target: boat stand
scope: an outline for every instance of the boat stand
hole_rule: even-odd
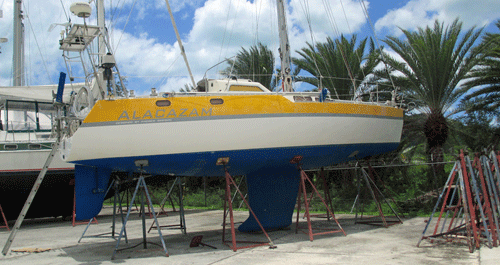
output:
[[[111,232],[103,233],[95,235],[85,236],[86,233],[95,218],[90,219],[78,242],[79,244],[83,238],[112,238],[116,240],[115,235],[116,219],[117,209],[117,205],[121,210],[122,208],[122,200],[119,194],[120,189],[119,188],[120,184],[118,179],[113,179],[108,188],[105,197],[109,192],[110,190],[113,186],[114,191],[113,214],[112,230]],[[123,211],[120,211],[121,221],[122,219],[122,226],[124,223],[124,218]],[[128,237],[127,239],[126,229],[125,232],[125,240],[127,244],[128,242]],[[108,235],[111,234],[110,236]]]
[[[369,191],[377,207],[379,213],[378,217],[363,218],[363,212],[362,210],[360,220],[358,220],[358,207],[356,207],[355,224],[357,223],[375,225],[382,226],[386,228],[393,225],[397,224],[401,224],[404,222],[402,220],[375,183],[374,178],[374,174],[376,174],[373,169],[370,165],[368,165],[369,173],[363,168],[361,168],[361,174],[366,183],[366,187]],[[384,215],[382,208],[381,198],[389,207],[395,216],[389,217]],[[358,200],[360,196],[361,190],[360,186],[362,181],[357,173],[358,183],[358,194],[355,201],[355,205],[353,207],[357,205],[359,202]]]
[[[473,163],[461,149],[460,155],[455,164],[443,190],[440,195],[420,239],[417,244],[417,248],[423,239],[428,239],[432,244],[435,241],[441,241],[452,242],[465,240],[471,253],[476,249],[480,247],[481,243],[487,243],[488,247],[498,247],[499,224],[498,215],[499,189],[495,182],[494,172],[496,166],[494,164],[496,160],[476,154],[474,161]],[[441,209],[432,234],[428,235],[425,234],[438,207],[442,203]],[[448,220],[448,214],[452,214],[451,220]],[[445,210],[447,215],[442,219]],[[454,191],[450,197],[451,190]]]
[[[240,188],[244,180],[246,180],[246,176],[243,176],[240,181],[238,185],[237,186],[238,190],[236,190],[235,191],[232,197],[231,202],[232,203],[234,203],[234,201],[237,195],[238,195],[238,191]],[[244,202],[243,200],[242,200],[239,205],[238,208],[239,209],[241,208]],[[248,195],[248,193],[244,195],[245,200],[246,199]],[[227,214],[230,212],[226,212],[225,217],[226,218],[227,218]]]
[[[301,195],[303,196],[305,208],[305,217],[307,218],[308,232],[309,237],[310,241],[313,241],[315,235],[322,235],[335,233],[342,232],[346,236],[345,232],[336,218],[332,210],[328,206],[318,191],[313,183],[302,168],[300,163],[302,159],[302,156],[296,156],[289,162],[293,164],[297,164],[297,168],[300,173],[300,181],[298,194],[297,199],[297,208],[296,231],[297,234],[299,229],[299,219],[301,204]],[[311,185],[315,193],[320,199],[326,208],[328,213],[336,223],[339,229],[335,229],[322,232],[313,233],[309,205],[308,197],[306,189],[306,180]]]
[[[171,229],[180,229],[185,236],[186,232],[187,234],[186,229],[185,214],[183,204],[183,192],[182,181],[181,177],[176,177],[167,195],[162,202],[161,206],[162,205],[166,202],[167,198],[170,198],[171,193],[176,185],[178,186],[179,195],[180,219],[179,224],[171,225],[167,225],[159,226],[160,229],[164,228]],[[157,222],[153,222],[150,227],[148,231],[148,233],[150,232],[152,228],[159,228],[155,225],[156,223]],[[161,208],[165,214],[167,213]]]
[[[6,228],[8,232],[9,231],[10,231],[7,220],[5,216],[2,208],[0,204],[0,212],[3,218],[3,220],[5,224],[4,226],[0,226],[0,228]]]
[[[121,231],[119,235],[115,249],[110,260],[114,260],[117,252],[122,251],[128,249],[134,248],[142,244],[144,249],[147,249],[146,232],[146,223],[144,213],[142,216],[143,241],[140,243],[131,247],[124,248],[118,249],[122,236],[123,237],[128,219],[137,194],[139,191],[140,197],[140,203],[141,211],[144,212],[145,208],[145,195],[147,200],[148,204],[151,208],[152,212],[157,228],[162,246],[166,256],[169,256],[167,248],[164,241],[158,221],[156,217],[152,203],[145,180],[143,173],[143,167],[148,165],[148,160],[137,160],[135,162],[138,167],[140,167],[140,175],[138,179],[137,184],[130,203]],[[148,242],[151,244],[158,245],[159,244]]]
[[[324,168],[321,168],[320,173],[319,171],[320,180],[321,178],[323,184],[323,188],[324,198],[331,212],[334,214],[333,206],[329,187],[327,182],[326,181]],[[325,214],[319,214],[309,215],[312,217],[325,218],[329,221],[330,221],[331,215],[327,213]],[[314,198],[315,193],[311,193],[311,195],[309,199],[309,204]],[[303,219],[307,218],[306,217],[304,213]]]
[[[139,215],[140,217],[143,213],[149,215],[149,218],[153,218],[152,213],[150,205],[149,204],[147,205],[148,211],[139,210]],[[157,216],[164,215],[168,216],[168,215],[164,209],[162,208],[164,207],[160,207],[160,209],[158,213],[156,213]],[[153,191],[150,195],[153,200],[157,202],[159,202],[158,201],[152,193],[153,193]]]
[[[163,213],[168,216],[168,214],[166,210],[164,208],[167,201],[167,199],[170,203],[172,207],[172,212],[176,212],[177,211],[176,209],[173,201],[171,195],[177,183],[177,176],[176,178],[174,181],[174,182],[167,193],[167,194],[162,200],[160,204],[160,208]],[[182,186],[179,188],[182,189]],[[183,180],[179,180],[180,182]]]
[[[216,165],[223,165],[224,167],[225,177],[226,183],[224,207],[223,230],[222,233],[222,243],[226,245],[235,252],[239,249],[250,248],[268,245],[270,249],[274,249],[276,247],[253,211],[232,177],[229,173],[226,166],[230,158],[218,158]],[[269,242],[238,241],[236,241],[236,236],[234,219],[233,212],[233,202],[231,196],[232,194],[231,189],[231,185],[235,187],[236,190],[240,195],[242,199],[247,206],[250,212],[266,237]],[[226,225],[226,218],[228,212],[230,217],[230,222],[231,232],[232,238],[230,242],[225,239]],[[242,246],[238,247],[237,244],[238,243],[254,244],[252,245]],[[227,244],[231,242],[231,245]]]

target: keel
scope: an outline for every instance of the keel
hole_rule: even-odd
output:
[[[247,175],[248,192],[249,202],[250,206],[265,229],[270,230],[285,228],[292,224],[292,217],[296,203],[300,179],[297,170],[292,166],[276,169],[266,169]],[[237,228],[241,232],[251,232],[260,231],[260,228],[251,214],[248,219]]]
[[[91,167],[78,165],[75,165],[75,210],[76,220],[88,220],[98,215],[101,210],[111,174],[111,170],[104,168]]]

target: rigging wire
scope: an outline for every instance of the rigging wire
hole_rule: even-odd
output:
[[[389,72],[387,63],[386,62],[385,54],[384,53],[380,48],[379,41],[372,21],[368,13],[364,0],[359,0],[359,2],[366,17],[369,23],[371,29],[374,35],[375,41],[375,43],[377,47],[381,52],[382,60],[385,66],[385,69],[387,73],[390,80],[391,84],[395,91],[397,91],[397,89],[395,85],[392,77]],[[377,98],[378,96],[378,85],[377,87]]]
[[[222,55],[222,51],[224,46],[225,39],[227,28],[228,23],[229,19],[229,16],[231,8],[231,2],[229,2],[229,6],[227,10],[228,10],[226,18],[226,22],[225,23],[223,35],[221,39],[221,45],[219,53],[218,61],[220,61],[221,55]]]
[[[303,2],[300,2],[305,16],[307,21],[308,26],[311,38],[311,42],[313,46],[313,48],[316,47],[315,39],[312,27],[312,23],[310,14],[310,10],[308,2],[304,0]],[[321,72],[321,71],[317,63],[316,57],[314,56],[313,55],[312,59],[315,65],[317,73],[319,74],[319,88],[322,88],[322,81],[325,77]],[[337,99],[340,99],[339,95],[335,87],[332,87],[333,90]],[[331,76],[332,75],[330,72],[328,68],[326,68],[327,76]]]
[[[224,48],[224,43],[226,32],[227,27],[229,19],[230,11],[230,10],[232,6],[231,1],[229,1],[229,6],[226,19],[226,25],[224,29],[224,33],[223,35],[221,47],[219,57],[219,61],[222,54],[223,46]],[[234,21],[233,21],[230,32],[229,33],[228,41],[226,49],[226,53],[229,48],[229,45],[231,41],[231,37],[234,31],[235,24]],[[240,1],[236,1],[237,3],[235,10],[238,11],[238,6],[239,8]],[[234,16],[238,15],[236,11]],[[218,73],[219,73],[218,69],[217,72]]]
[[[70,19],[69,15],[68,15],[65,7],[63,2],[61,1],[63,0],[60,0],[61,5],[65,15],[66,16],[66,20],[70,21]]]
[[[166,81],[167,77],[167,75],[162,75],[155,84],[155,87],[159,87],[162,83]],[[166,73],[168,73],[178,59],[180,58],[181,54],[179,54],[181,53],[177,54],[177,56],[168,68],[167,67]]]
[[[13,27],[13,20],[11,19],[8,26],[4,28],[7,29],[7,31],[10,31]],[[10,67],[10,71],[8,76],[11,77],[13,76],[13,67]],[[13,82],[13,78],[10,78],[10,82],[9,85],[12,86]],[[5,33],[1,33],[0,32],[1,36],[5,36],[3,35],[7,33]],[[1,6],[2,7],[5,0],[4,0],[1,5],[0,8],[1,10]],[[5,27],[1,27],[3,28]]]
[[[332,28],[337,35],[337,36],[341,37],[340,31],[338,28],[337,23],[335,17],[332,12],[332,9],[329,2],[325,0],[323,0],[323,3],[325,7],[326,13],[332,26]],[[340,52],[345,65],[347,69],[349,75],[351,79],[354,79],[352,72],[351,66],[349,64],[344,50],[343,50],[341,45],[337,45]]]
[[[352,36],[353,32],[350,26],[349,21],[347,17],[345,9],[342,0],[340,0],[341,5],[344,16],[345,19],[348,27],[349,32]],[[356,93],[357,87],[355,81],[354,77],[352,81],[353,83],[354,94]],[[360,66],[360,69],[363,75],[363,81],[366,77],[366,75],[364,71],[363,67]],[[360,64],[362,63],[362,59],[358,53],[355,53],[357,58],[358,58]],[[361,82],[360,85],[361,87]]]
[[[118,48],[125,31],[125,29],[127,26],[131,16],[132,12],[137,1],[138,0],[134,0],[134,1],[130,10],[129,14],[127,18],[121,34],[115,47],[114,48],[115,52],[114,50],[115,54]]]
[[[50,74],[48,70],[47,64],[45,59],[40,48],[40,46],[37,39],[35,34],[33,34],[33,37],[35,41],[37,47],[41,57],[41,60],[43,64],[48,77],[48,80],[50,80]],[[26,17],[31,30],[33,33],[35,32],[32,25],[30,18],[30,17],[28,14],[28,12],[25,12]],[[23,4],[24,10],[28,10],[24,4],[24,1]],[[25,76],[26,78],[26,75]]]

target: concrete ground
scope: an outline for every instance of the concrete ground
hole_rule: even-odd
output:
[[[148,241],[159,245],[149,244],[145,250],[142,244],[142,222],[137,212],[132,212],[127,228],[129,243],[122,239],[119,245],[119,249],[140,244],[136,247],[117,252],[115,260],[110,260],[118,241],[112,238],[84,238],[78,243],[86,225],[71,226],[71,222],[58,219],[26,220],[11,246],[11,250],[34,249],[51,249],[40,253],[20,252],[12,252],[4,256],[0,254],[0,264],[171,264],[280,264],[460,264],[476,264],[487,265],[500,264],[500,248],[489,248],[484,246],[470,254],[467,246],[454,243],[432,244],[424,240],[420,247],[415,247],[425,226],[425,218],[404,219],[404,223],[386,228],[364,224],[354,224],[354,215],[336,215],[348,236],[339,233],[315,236],[312,243],[304,232],[295,233],[295,224],[290,229],[269,232],[271,239],[277,248],[271,249],[267,246],[241,249],[234,252],[221,242],[223,212],[219,210],[210,211],[194,210],[186,210],[187,235],[183,235],[179,229],[162,230],[170,257],[166,257],[157,231],[153,229],[147,235]],[[92,224],[85,236],[111,232],[111,208],[106,207],[98,218],[98,224]],[[179,224],[179,212],[159,217],[160,225]],[[237,232],[237,240],[267,241],[263,234],[243,234]],[[322,218],[313,218],[313,227],[336,227],[335,223]],[[214,249],[206,246],[189,247],[191,240],[195,235],[203,235],[202,242],[218,248]],[[4,228],[0,228],[0,248],[4,245],[10,233]],[[235,212],[235,222],[242,222],[248,217],[248,212]],[[147,230],[154,220],[146,217]],[[305,220],[301,218],[301,228],[306,226]],[[120,225],[117,229],[117,237],[120,230]]]

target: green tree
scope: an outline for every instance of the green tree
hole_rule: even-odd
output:
[[[462,144],[469,150],[475,152],[480,152],[486,149],[489,151],[494,150],[498,150],[500,143],[500,127],[492,123],[493,118],[489,115],[487,111],[475,111],[473,112],[469,112],[465,115],[461,116],[455,123],[456,130],[454,130]]]
[[[261,43],[259,43],[255,46],[251,46],[249,50],[242,48],[240,52],[237,54],[235,59],[229,59],[228,62],[229,65],[223,73],[226,77],[234,76],[238,78],[250,79],[259,83],[272,90],[275,82],[273,77],[274,65],[274,56],[271,50]]]
[[[464,103],[467,107],[467,111],[486,111],[490,113],[498,111],[500,107],[500,34],[486,33],[480,45],[483,47],[482,60],[479,62],[478,67],[474,68],[468,76],[470,80],[464,84],[465,90],[468,90],[472,88],[476,88],[478,89],[464,97]],[[496,26],[500,29],[500,20],[496,22]]]
[[[292,62],[296,65],[298,70],[305,70],[314,77],[297,77],[296,81],[302,81],[318,87],[320,86],[328,88],[333,96],[339,99],[352,99],[354,94],[367,79],[366,77],[372,73],[380,61],[380,52],[375,47],[374,43],[370,38],[368,52],[367,49],[368,39],[366,38],[357,43],[357,36],[353,34],[350,40],[347,39],[342,35],[339,40],[334,40],[328,37],[326,42],[313,44],[307,43],[307,47],[296,52],[303,58],[293,58]]]
[[[458,87],[459,82],[463,80],[478,63],[481,49],[474,48],[474,43],[480,36],[482,29],[477,30],[473,27],[462,35],[462,23],[457,19],[449,26],[445,28],[443,24],[436,20],[433,27],[420,28],[415,32],[402,29],[406,40],[390,36],[383,41],[402,58],[402,62],[386,54],[384,58],[391,68],[401,74],[399,82],[406,85],[401,88],[404,95],[411,100],[417,103],[418,110],[424,120],[421,126],[414,126],[426,136],[427,150],[431,161],[442,162],[442,148],[449,135],[449,127],[447,119],[454,114],[451,108],[468,91]]]

